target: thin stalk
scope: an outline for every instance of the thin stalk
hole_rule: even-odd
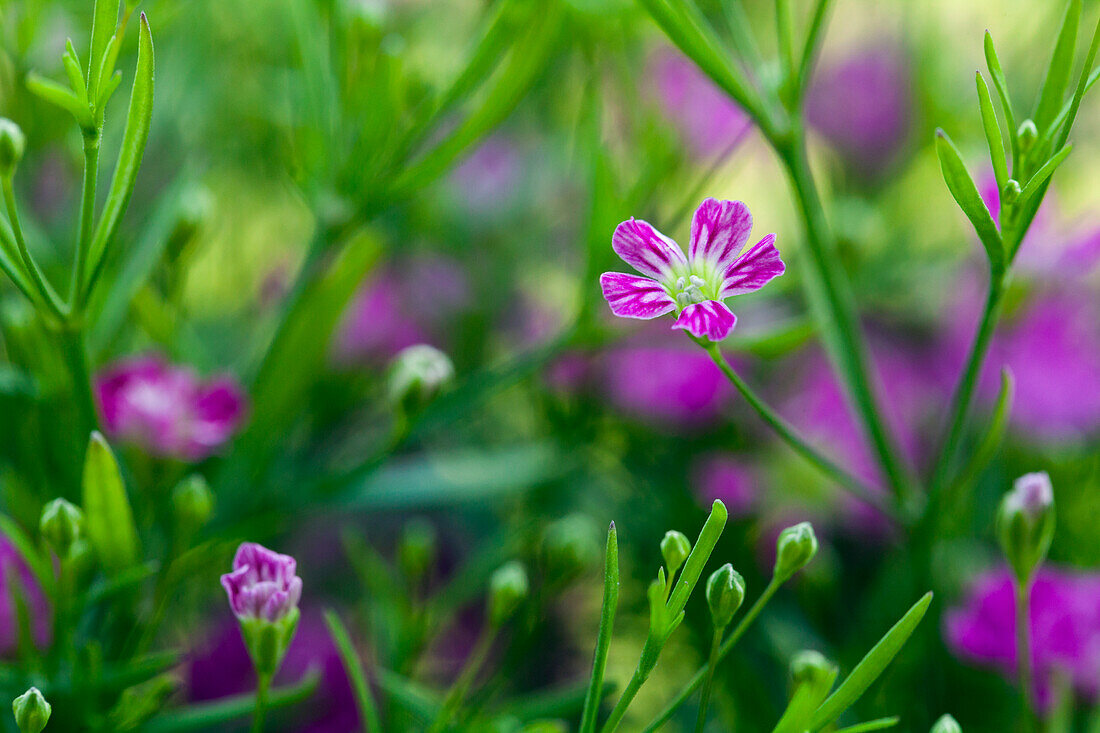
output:
[[[78,430],[82,440],[86,440],[91,431],[97,428],[98,422],[95,398],[93,394],[84,333],[80,325],[69,322],[63,325],[60,331],[62,348],[65,361],[72,379],[77,411],[79,420]]]
[[[82,310],[85,293],[84,283],[86,275],[89,252],[94,229],[94,219],[100,145],[100,137],[97,132],[95,135],[87,135],[84,139],[84,171],[81,195],[80,217],[74,267],[69,299],[73,311],[78,313]]]
[[[444,699],[439,712],[427,733],[439,733],[444,730],[451,720],[465,697],[468,690],[483,666],[498,632],[500,628],[490,623],[481,634],[469,656],[461,672]]]
[[[1033,731],[1037,730],[1037,720],[1033,689],[1033,675],[1030,639],[1030,606],[1031,580],[1022,582],[1017,580],[1014,584],[1015,610],[1015,629],[1018,679],[1021,689],[1021,697],[1024,708],[1025,730]]]
[[[900,451],[882,419],[883,413],[871,385],[870,362],[846,275],[838,264],[833,241],[807,155],[804,129],[800,122],[796,121],[788,138],[771,138],[789,178],[805,228],[807,249],[810,255],[812,274],[807,280],[810,298],[826,332],[826,345],[833,363],[838,370],[871,443],[878,462],[900,505],[905,506],[915,497],[915,480],[900,458]]]
[[[780,60],[782,71],[782,82],[781,93],[784,97],[784,102],[790,105],[795,98],[792,92],[796,89],[798,69],[795,58],[793,36],[793,20],[791,15],[790,0],[776,0],[775,4],[776,14],[776,26]]]
[[[700,699],[698,715],[695,729],[695,733],[702,733],[705,726],[710,697],[713,685],[714,672],[718,661],[718,656],[725,627],[715,627],[708,659],[706,675],[704,680]]]
[[[897,516],[896,509],[884,502],[882,497],[866,484],[813,447],[788,423],[768,406],[736,372],[722,353],[718,344],[712,343],[703,346],[714,362],[762,419],[795,451],[825,475],[836,481],[844,488],[863,501],[892,516]]]
[[[800,60],[796,86],[794,91],[796,103],[800,103],[806,91],[818,54],[824,32],[825,22],[833,0],[817,0],[811,21],[810,28],[804,43]]]
[[[776,592],[782,583],[773,576],[767,587],[720,647],[716,664],[725,658],[744,634]],[[678,708],[704,683],[708,667],[701,667],[692,678],[666,706],[662,712],[645,728],[643,733],[652,733],[669,721]]]
[[[66,308],[39,268],[30,253],[25,240],[19,219],[14,194],[12,177],[5,177],[0,183],[3,190],[3,196],[11,227],[19,253],[28,274],[49,310],[61,321],[66,320],[67,316]]]
[[[601,729],[601,733],[613,733],[621,722],[629,706],[649,676],[655,666],[663,645],[651,635],[647,639],[640,656],[638,664],[631,678],[604,725]]]
[[[595,730],[608,654],[617,606],[619,586],[619,576],[617,534],[614,521],[609,528],[605,557],[604,588],[600,622],[589,687],[586,694],[582,715],[579,733],[593,733]]]
[[[252,729],[252,733],[262,733],[264,724],[264,720],[267,704],[268,693],[271,679],[270,675],[264,674],[258,675]]]
[[[959,445],[974,394],[975,387],[989,349],[992,336],[998,319],[1006,283],[1001,277],[992,276],[988,294],[976,335],[969,354],[963,374],[956,389],[951,403],[949,427],[933,473],[932,487],[935,492],[946,482]]]

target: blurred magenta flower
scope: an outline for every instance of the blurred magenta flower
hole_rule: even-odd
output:
[[[233,560],[233,572],[221,576],[221,582],[227,593],[232,610],[239,619],[261,619],[272,622],[279,621],[296,608],[301,597],[302,581],[296,574],[296,562],[294,558],[269,550],[258,544],[245,542],[240,545]]]
[[[748,515],[754,510],[758,495],[756,486],[759,479],[751,467],[744,461],[725,454],[707,454],[696,458],[693,474],[694,489],[702,505],[707,508],[716,498],[724,503],[730,516],[735,517]]]
[[[487,139],[452,171],[448,180],[448,185],[454,197],[474,214],[485,215],[507,209],[517,198],[522,170],[522,159],[519,148],[513,140],[502,135],[494,135]]]
[[[697,156],[706,156],[722,152],[741,140],[751,128],[751,119],[691,61],[677,51],[666,49],[655,55],[650,65],[650,73],[654,80],[655,89],[666,114],[678,129],[682,138]]]
[[[1078,692],[1094,699],[1100,694],[1100,574],[1071,572],[1045,568],[1038,572],[1032,589],[1030,603],[1031,654],[1036,674],[1036,695],[1041,705],[1051,704],[1051,679],[1056,672],[1066,675]],[[976,579],[962,605],[946,613],[944,630],[946,641],[956,655],[971,662],[996,668],[1007,676],[1014,676],[1016,667],[1015,610],[1012,573],[1006,568],[989,572]]]
[[[835,64],[823,66],[807,96],[807,119],[859,172],[872,176],[882,173],[896,158],[909,133],[912,103],[909,64],[896,44],[864,48]]]
[[[97,376],[95,385],[99,407],[105,429],[111,436],[143,446],[152,453],[192,461],[200,460],[212,454],[232,437],[243,422],[246,410],[246,399],[238,383],[227,375],[202,381],[189,367],[172,365],[157,354],[122,360],[106,368]]]
[[[739,201],[719,201],[709,197],[697,209],[692,220],[689,253],[686,257],[680,246],[644,221],[633,219],[621,223],[614,232],[612,244],[615,251],[625,262],[647,277],[614,272],[604,273],[600,279],[603,293],[615,315],[628,318],[651,319],[675,311],[678,318],[672,328],[686,330],[695,337],[721,341],[734,329],[736,317],[723,302],[724,298],[757,290],[785,271],[785,266],[774,244],[775,234],[770,234],[742,253],[752,228],[752,217],[746,205]]]
[[[50,637],[51,621],[50,606],[35,577],[7,537],[0,535],[0,603],[0,654],[7,654],[15,650],[18,635],[16,613],[8,582],[8,578],[17,577],[19,585],[23,588],[29,612],[34,638],[39,646],[46,646]]]
[[[602,371],[606,392],[612,404],[625,412],[649,419],[655,423],[688,427],[713,420],[732,393],[732,389],[722,373],[702,350],[673,347],[624,347],[606,351]]]

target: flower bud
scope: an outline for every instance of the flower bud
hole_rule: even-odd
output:
[[[669,530],[665,535],[660,544],[661,552],[668,570],[668,577],[671,579],[690,554],[691,550],[691,543],[685,535],[675,530]]]
[[[1013,205],[1018,199],[1022,191],[1020,183],[1014,179],[1009,179],[1006,183],[1004,188],[1001,192],[1000,197],[1002,204],[1006,206]]]
[[[728,625],[744,600],[745,594],[745,584],[743,578],[728,562],[713,573],[708,580],[706,588],[706,597],[715,627],[721,629]]]
[[[522,564],[517,561],[510,561],[494,572],[490,582],[490,592],[488,610],[489,621],[494,626],[499,626],[509,619],[528,595],[529,587],[527,574]]]
[[[60,559],[67,559],[75,542],[81,538],[83,530],[84,516],[80,508],[62,498],[57,498],[46,504],[41,513],[39,526],[41,535]]]
[[[812,650],[804,650],[797,653],[793,658],[790,664],[790,671],[792,683],[796,687],[805,684],[817,686],[830,687],[838,671],[837,666],[830,661],[819,652]]]
[[[221,582],[227,593],[232,610],[238,618],[243,637],[258,675],[272,677],[277,671],[295,633],[300,615],[298,605],[302,590],[302,581],[296,574],[296,561],[292,557],[274,552],[254,543],[243,543],[239,548],[234,559],[232,572],[221,576]]]
[[[599,530],[594,521],[585,515],[575,514],[560,519],[547,526],[543,541],[543,551],[548,569],[557,578],[572,579],[596,563],[600,555]]]
[[[214,496],[207,482],[201,475],[192,474],[176,485],[172,492],[171,498],[177,526],[183,534],[190,534],[200,529],[206,524],[213,512],[214,506]]]
[[[997,533],[1002,548],[1019,582],[1027,582],[1045,558],[1053,536],[1055,522],[1053,489],[1048,475],[1043,472],[1026,474],[1017,479],[1012,490],[1002,499],[997,518]]]
[[[950,714],[945,714],[936,721],[929,733],[962,733],[962,729],[955,719]]]
[[[32,687],[13,701],[13,711],[16,723],[21,733],[40,733],[46,726],[52,712],[51,706],[36,687]]]
[[[773,576],[780,582],[784,582],[810,562],[816,554],[818,547],[818,543],[811,524],[807,522],[803,522],[782,530],[777,541],[777,553]]]
[[[1025,153],[1029,151],[1036,141],[1038,137],[1038,130],[1033,120],[1029,119],[1025,119],[1020,125],[1017,133],[1020,150]]]
[[[416,409],[422,407],[428,403],[450,384],[454,377],[454,368],[450,359],[445,353],[434,347],[426,344],[418,344],[406,348],[397,354],[391,364],[388,377],[388,390],[391,399],[409,409]]]
[[[25,149],[25,137],[20,127],[10,119],[0,117],[0,178],[10,178],[21,160]]]
[[[415,581],[422,578],[435,560],[438,542],[436,530],[431,523],[421,518],[415,518],[405,524],[398,548],[398,563],[403,573],[409,578]]]

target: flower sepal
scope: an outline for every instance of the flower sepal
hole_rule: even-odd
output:
[[[294,637],[300,617],[300,611],[296,606],[279,619],[272,621],[260,617],[240,618],[240,626],[242,635],[258,676],[270,679],[277,672]]]

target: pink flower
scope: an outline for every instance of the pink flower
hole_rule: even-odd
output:
[[[232,572],[221,576],[221,582],[227,593],[232,610],[241,619],[261,619],[273,622],[280,620],[296,608],[301,597],[302,581],[296,574],[296,561],[292,557],[271,551],[256,543],[242,543],[234,558]]]
[[[667,115],[696,154],[702,156],[719,153],[741,140],[751,128],[752,123],[748,116],[691,61],[677,51],[666,50],[655,57],[651,67],[657,93]]]
[[[623,411],[649,419],[664,427],[674,424],[678,426],[693,426],[713,420],[732,391],[724,376],[708,356],[699,349],[648,347],[625,347],[609,351],[604,358],[603,379],[609,400]]]
[[[168,364],[161,356],[152,355],[123,360],[107,368],[97,377],[95,386],[100,410],[106,431],[113,436],[139,444],[155,454],[195,461],[207,457],[228,441],[241,425],[245,412],[245,398],[238,384],[230,377],[219,377],[203,381],[189,368]]]
[[[1094,699],[1100,694],[1100,574],[1043,569],[1038,573],[1032,590],[1030,604],[1031,655],[1036,673],[1036,693],[1041,703],[1050,704],[1050,680],[1055,673],[1065,674],[1079,693]],[[1000,569],[978,577],[962,606],[948,612],[945,619],[945,636],[948,644],[958,656],[975,663],[994,667],[1007,676],[1014,676],[1016,667],[1015,612],[1012,579],[1009,569]]]
[[[775,235],[771,233],[743,253],[752,227],[752,217],[746,205],[739,201],[719,201],[708,197],[697,209],[692,220],[689,252],[687,256],[675,242],[644,221],[632,219],[619,225],[613,235],[612,246],[620,257],[646,277],[614,272],[604,273],[600,279],[603,294],[616,316],[649,320],[675,311],[677,318],[673,328],[686,330],[695,337],[721,341],[733,330],[737,318],[722,301],[728,297],[757,290],[784,271],[785,267],[774,244]]]
[[[711,454],[697,458],[693,475],[696,492],[703,506],[709,506],[715,499],[723,501],[731,517],[745,516],[751,513],[757,501],[757,484],[759,480],[755,473],[745,461],[721,454]]]

